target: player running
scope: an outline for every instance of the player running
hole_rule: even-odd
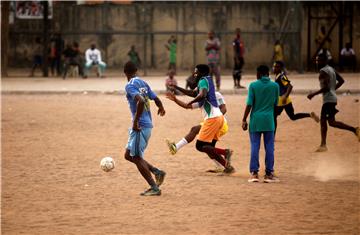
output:
[[[319,118],[314,112],[308,113],[294,113],[294,108],[291,101],[290,96],[289,96],[291,92],[293,87],[291,84],[284,71],[284,65],[282,61],[276,61],[274,64],[273,69],[275,76],[276,76],[275,81],[279,86],[280,90],[279,99],[277,106],[276,105],[274,114],[275,128],[275,132],[276,134],[277,122],[277,117],[281,114],[284,109],[291,120],[294,121],[305,118],[311,118],[318,123],[319,122]]]
[[[231,165],[231,158],[232,150],[226,149],[215,148],[215,145],[221,134],[221,130],[223,129],[225,120],[223,115],[218,106],[215,93],[215,88],[210,75],[209,77],[209,66],[202,64],[200,64],[195,67],[194,75],[197,83],[197,90],[187,90],[174,85],[174,88],[191,97],[196,97],[192,101],[186,104],[175,96],[169,93],[166,97],[172,100],[180,106],[186,109],[201,108],[204,115],[204,121],[200,128],[196,144],[196,147],[198,151],[206,153],[210,158],[215,160],[225,168],[222,172],[227,173],[232,173],[236,170]],[[184,145],[192,141],[196,134],[186,139],[184,138],[181,144],[174,149],[173,143],[170,143],[173,153],[175,154],[179,147]],[[194,134],[198,130],[194,130],[189,133]]]
[[[153,127],[150,109],[150,100],[153,100],[158,108],[158,114],[164,117],[165,113],[162,103],[155,93],[151,90],[150,86],[136,75],[137,69],[136,65],[132,62],[128,61],[124,67],[124,72],[127,78],[128,82],[125,88],[127,98],[132,116],[132,127],[129,131],[129,137],[124,157],[127,160],[135,164],[142,175],[150,186],[150,188],[139,195],[146,196],[161,195],[161,191],[158,187],[163,183],[166,173],[150,164],[144,159],[144,153],[151,135],[151,131]],[[156,183],[152,177],[151,173],[155,175]]]
[[[327,121],[331,127],[347,130],[353,132],[357,137],[360,142],[360,131],[359,127],[356,128],[335,120],[335,115],[339,112],[336,108],[337,102],[336,90],[344,84],[344,80],[332,67],[328,65],[328,59],[326,53],[321,53],[316,58],[316,63],[319,69],[319,76],[320,88],[318,91],[311,93],[306,97],[311,100],[315,96],[321,94],[323,95],[323,103],[321,111],[320,123],[321,127],[321,143],[316,152],[323,152],[327,151],[326,139],[327,137]]]
[[[202,121],[200,124],[192,127],[187,135],[183,138],[177,143],[166,140],[171,154],[174,155],[183,147],[194,140],[196,136],[199,132],[203,123]],[[220,92],[215,92],[217,103],[222,114],[225,115],[226,111],[226,104],[224,98]],[[216,168],[208,170],[207,172],[216,173],[223,172],[223,167],[220,163],[213,159]],[[225,118],[223,127],[221,129],[219,137],[221,137],[228,132],[228,124]],[[171,94],[167,94],[167,98],[175,102],[180,106],[184,103],[177,100],[176,96],[170,93]],[[189,86],[193,91],[197,85],[195,79],[193,78],[188,81]],[[225,149],[226,153],[225,157],[226,159],[226,155],[231,155],[227,157],[229,159],[231,156],[233,151],[229,149]],[[200,108],[198,103],[192,104],[192,108]]]

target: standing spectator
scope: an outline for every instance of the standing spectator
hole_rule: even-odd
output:
[[[55,42],[55,53],[54,66],[56,67],[57,75],[58,76],[60,76],[62,71],[62,65],[61,60],[63,53],[65,43],[64,42],[60,33],[56,33],[52,39],[51,40],[54,44]]]
[[[50,48],[49,57],[50,67],[51,75],[53,76],[55,75],[56,59],[56,45],[54,39],[53,41],[53,37],[51,37],[50,44]]]
[[[105,67],[106,69],[106,64],[102,61],[101,54],[101,52],[97,49],[96,48],[95,44],[93,44],[92,43],[91,48],[87,49],[85,53],[86,62],[85,67],[85,77],[87,77],[88,71],[92,66],[97,66],[98,69],[97,76],[102,78],[104,77],[103,74]]]
[[[207,39],[205,44],[205,48],[207,55],[207,59],[208,65],[210,68],[210,74],[211,76],[215,75],[216,81],[216,90],[220,90],[221,81],[220,74],[220,41],[215,35],[214,31],[210,30],[208,34],[208,39]]]
[[[240,37],[241,32],[240,28],[237,28],[236,31],[236,36],[233,42],[234,60],[233,76],[234,82],[234,88],[245,88],[245,87],[240,85],[240,83],[242,75],[242,70],[244,63],[244,55],[245,49],[243,41],[241,39],[241,35]]]
[[[135,64],[137,68],[140,68],[141,62],[140,58],[137,51],[136,50],[134,45],[132,45],[130,51],[129,50],[128,55],[129,57],[131,62]]]
[[[265,157],[265,163],[266,167],[265,171],[264,182],[268,183],[279,182],[278,178],[274,176],[274,132],[275,128],[274,119],[274,109],[278,102],[279,91],[279,87],[276,83],[271,81],[269,77],[269,67],[262,65],[257,68],[257,81],[251,83],[249,87],[247,101],[247,105],[244,112],[242,123],[243,130],[247,130],[248,126],[247,122],[247,118],[251,110],[249,130],[250,134],[251,150],[250,169],[251,177],[247,182],[259,182],[258,172],[259,170],[259,154],[261,135],[264,135]]]
[[[168,70],[173,70],[175,73],[176,75],[176,59],[177,45],[177,41],[175,36],[173,35],[172,34],[168,41],[166,45],[165,46],[169,51],[169,63]]]
[[[345,48],[342,49],[340,55],[341,53],[340,62],[340,67],[342,71],[345,68],[343,67],[348,67],[352,68],[355,73],[356,69],[356,57],[355,52],[351,46],[351,43],[346,43]]]
[[[282,44],[281,46],[280,40],[276,40],[275,44],[274,45],[273,57],[273,61],[272,61],[273,63],[277,61],[280,61],[283,65],[284,63],[284,58]]]
[[[41,41],[39,37],[36,37],[35,40],[34,53],[33,58],[33,62],[30,75],[28,76],[33,77],[34,77],[35,70],[38,66],[39,67],[41,71],[41,66],[43,62],[42,51],[43,47],[42,46]]]

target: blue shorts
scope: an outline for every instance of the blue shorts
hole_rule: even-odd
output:
[[[134,131],[131,127],[129,130],[129,137],[126,149],[130,150],[130,156],[135,157],[133,156],[138,156],[143,158],[145,149],[146,149],[149,140],[151,135],[151,132],[152,128],[143,128],[138,132]]]

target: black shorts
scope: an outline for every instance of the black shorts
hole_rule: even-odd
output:
[[[322,120],[323,118],[327,119],[331,119],[335,118],[336,113],[340,112],[335,108],[337,104],[338,103],[326,103],[324,104],[323,105],[321,111],[321,116]]]

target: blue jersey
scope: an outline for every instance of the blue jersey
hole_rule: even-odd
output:
[[[125,88],[126,93],[126,97],[128,101],[130,110],[132,115],[132,122],[134,119],[137,107],[137,103],[135,99],[136,95],[140,95],[145,100],[145,104],[143,112],[140,117],[139,120],[139,126],[142,127],[147,128],[151,128],[153,127],[152,122],[152,120],[150,108],[150,100],[154,100],[157,96],[156,95],[151,89],[149,85],[138,77],[133,77],[127,84]]]

